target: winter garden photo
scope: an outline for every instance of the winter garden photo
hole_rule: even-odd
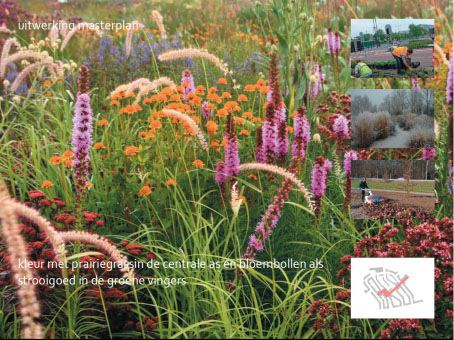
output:
[[[0,0],[0,335],[4,338],[70,339],[233,338],[334,338],[349,339],[416,338],[449,339],[453,333],[453,44],[453,3],[448,0],[326,0],[316,1],[294,0],[135,0],[95,1]],[[351,318],[351,258],[434,258],[434,319]],[[369,66],[362,47],[367,48],[367,56],[380,56],[415,70]],[[377,18],[402,18],[425,21],[385,30]],[[352,20],[376,20],[378,25],[361,35],[353,31]],[[389,51],[396,37],[407,48]]]
[[[352,147],[361,148],[432,148],[434,144],[434,91],[430,89],[424,90],[420,89],[406,90],[402,89],[390,90],[357,90],[353,89],[351,95]]]

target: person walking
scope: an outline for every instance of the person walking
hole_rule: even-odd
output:
[[[365,190],[368,189],[369,189],[367,183],[366,179],[364,176],[363,180],[359,181],[358,186],[358,187],[361,191],[361,198],[362,202],[364,202],[365,194]]]
[[[364,61],[360,60],[356,65],[354,70],[356,79],[357,78],[372,78],[372,71],[369,67]]]
[[[398,47],[393,49],[391,53],[396,61],[397,65],[397,72],[398,74],[402,74],[402,69],[403,69],[407,68],[408,70],[413,71],[412,67],[410,66],[410,62],[408,58],[413,52],[413,50],[408,48],[405,46],[400,46]]]

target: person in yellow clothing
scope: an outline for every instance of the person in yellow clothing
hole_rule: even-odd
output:
[[[356,65],[354,70],[356,79],[357,78],[372,78],[372,71],[366,63],[362,60],[360,60]]]
[[[408,48],[404,46],[400,46],[398,47],[393,49],[391,53],[396,61],[397,65],[397,72],[398,74],[402,74],[402,69],[403,69],[407,68],[408,70],[413,71],[412,67],[410,66],[410,62],[408,59],[409,55],[413,54],[413,50]]]

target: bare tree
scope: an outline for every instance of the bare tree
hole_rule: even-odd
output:
[[[424,98],[423,92],[422,94],[420,90],[408,90],[410,91],[409,102],[410,109],[412,113],[422,114],[423,110],[423,103],[425,96]]]
[[[352,100],[351,103],[351,109],[352,115],[357,115],[363,112],[374,112],[377,110],[376,109],[372,103],[367,95],[355,95]]]
[[[407,94],[405,90],[394,90],[391,99],[391,108],[389,112],[394,115],[398,115],[402,114],[406,111],[408,99],[407,101]]]

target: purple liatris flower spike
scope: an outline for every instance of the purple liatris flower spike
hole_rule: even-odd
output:
[[[259,163],[266,163],[266,157],[263,146],[263,140],[262,127],[257,128],[256,137],[255,151],[256,161]]]
[[[191,93],[195,93],[195,88],[194,81],[191,71],[187,69],[182,72],[182,76],[181,83],[184,89],[184,94],[183,92],[185,99]]]
[[[424,148],[422,153],[424,161],[425,160],[433,160],[435,156],[435,148]]]
[[[313,169],[311,174],[312,178],[311,186],[311,190],[314,198],[317,199],[321,198],[325,193],[327,185],[328,176],[328,172],[332,167],[332,163],[327,159],[325,159],[321,156],[316,158]]]
[[[334,56],[335,50],[336,50],[335,43],[336,38],[334,33],[332,32],[331,28],[328,29],[327,40],[327,46],[329,53],[330,51],[331,56]]]
[[[283,120],[285,123],[287,119],[286,115],[286,111],[285,107],[282,102],[281,105],[276,109],[275,116],[277,124],[280,124]]]
[[[299,157],[297,158],[304,159],[305,157],[305,152],[308,144],[311,138],[311,134],[309,121],[306,117],[306,110],[304,106],[300,106],[297,110],[297,113],[294,118],[294,139],[292,145],[292,158]]]
[[[216,164],[216,169],[215,180],[218,184],[220,189],[222,202],[225,202],[226,196],[225,184],[226,180],[225,167],[225,163],[221,161]]]
[[[263,244],[261,239],[256,239],[258,238],[254,235],[256,234],[251,234],[249,240],[249,248],[250,248],[256,251],[261,251],[264,249]]]
[[[358,160],[358,152],[354,150],[350,150],[346,152],[345,151],[343,166],[345,171],[347,175],[350,175],[351,173],[351,161],[354,160]]]
[[[453,99],[454,79],[454,45],[451,54],[450,63],[447,80],[446,91],[446,102],[447,104],[451,104],[453,103]]]
[[[283,164],[285,161],[286,156],[288,152],[289,146],[288,134],[286,121],[284,120],[280,122],[278,132],[278,154],[280,163]]]
[[[337,31],[335,34],[334,44],[334,48],[336,55],[337,56],[338,56],[341,46],[341,42],[340,35]]]
[[[317,64],[311,67],[311,69],[309,83],[309,94],[314,100],[318,95],[318,94],[322,88],[323,83],[324,79],[324,75],[322,72],[321,65]]]
[[[75,174],[77,182],[80,188],[84,186],[88,172],[89,160],[90,159],[89,154],[93,141],[92,140],[93,125],[92,112],[90,105],[90,96],[86,93],[82,93],[77,98],[73,118],[72,141],[74,157],[72,165],[75,169]]]
[[[288,198],[288,193],[292,188],[292,184],[288,180],[284,180],[281,184],[278,194],[274,196],[273,201],[267,208],[266,212],[261,218],[255,229],[255,234],[250,235],[249,243],[243,258],[252,259],[256,257],[256,252],[260,251],[264,249],[263,244],[266,239],[272,234],[272,232],[277,225],[281,214],[281,210],[285,202]],[[289,167],[292,168],[292,163]]]
[[[209,104],[209,102],[208,101],[204,101],[201,106],[202,115],[203,119],[207,119],[208,117],[212,117],[213,113],[213,110],[208,108]]]
[[[271,102],[272,101],[272,97],[273,89],[271,88],[269,88],[269,90],[267,94],[267,102]]]
[[[349,135],[348,121],[346,117],[342,115],[339,115],[336,119],[333,124],[333,129],[337,134],[343,136],[341,137],[347,138]]]
[[[413,89],[420,89],[420,86],[417,78],[411,78],[412,88]]]
[[[225,183],[226,179],[225,168],[225,163],[221,161],[216,164],[216,170],[215,181],[220,184],[221,184]]]
[[[226,125],[226,129],[225,138],[227,142],[225,148],[225,174],[228,176],[237,176],[239,172],[238,168],[240,164],[239,154],[238,149],[238,144],[237,137],[235,133],[234,125],[233,120],[231,112],[227,118]]]
[[[446,183],[446,185],[451,196],[453,193],[453,188],[454,183],[453,180],[454,172],[454,168],[451,166],[449,171],[449,175],[448,179]]]
[[[263,146],[267,162],[268,163],[272,163],[277,153],[277,139],[278,133],[276,124],[275,119],[275,108],[273,103],[269,103],[266,109],[266,118],[263,124],[262,130],[263,136]]]

